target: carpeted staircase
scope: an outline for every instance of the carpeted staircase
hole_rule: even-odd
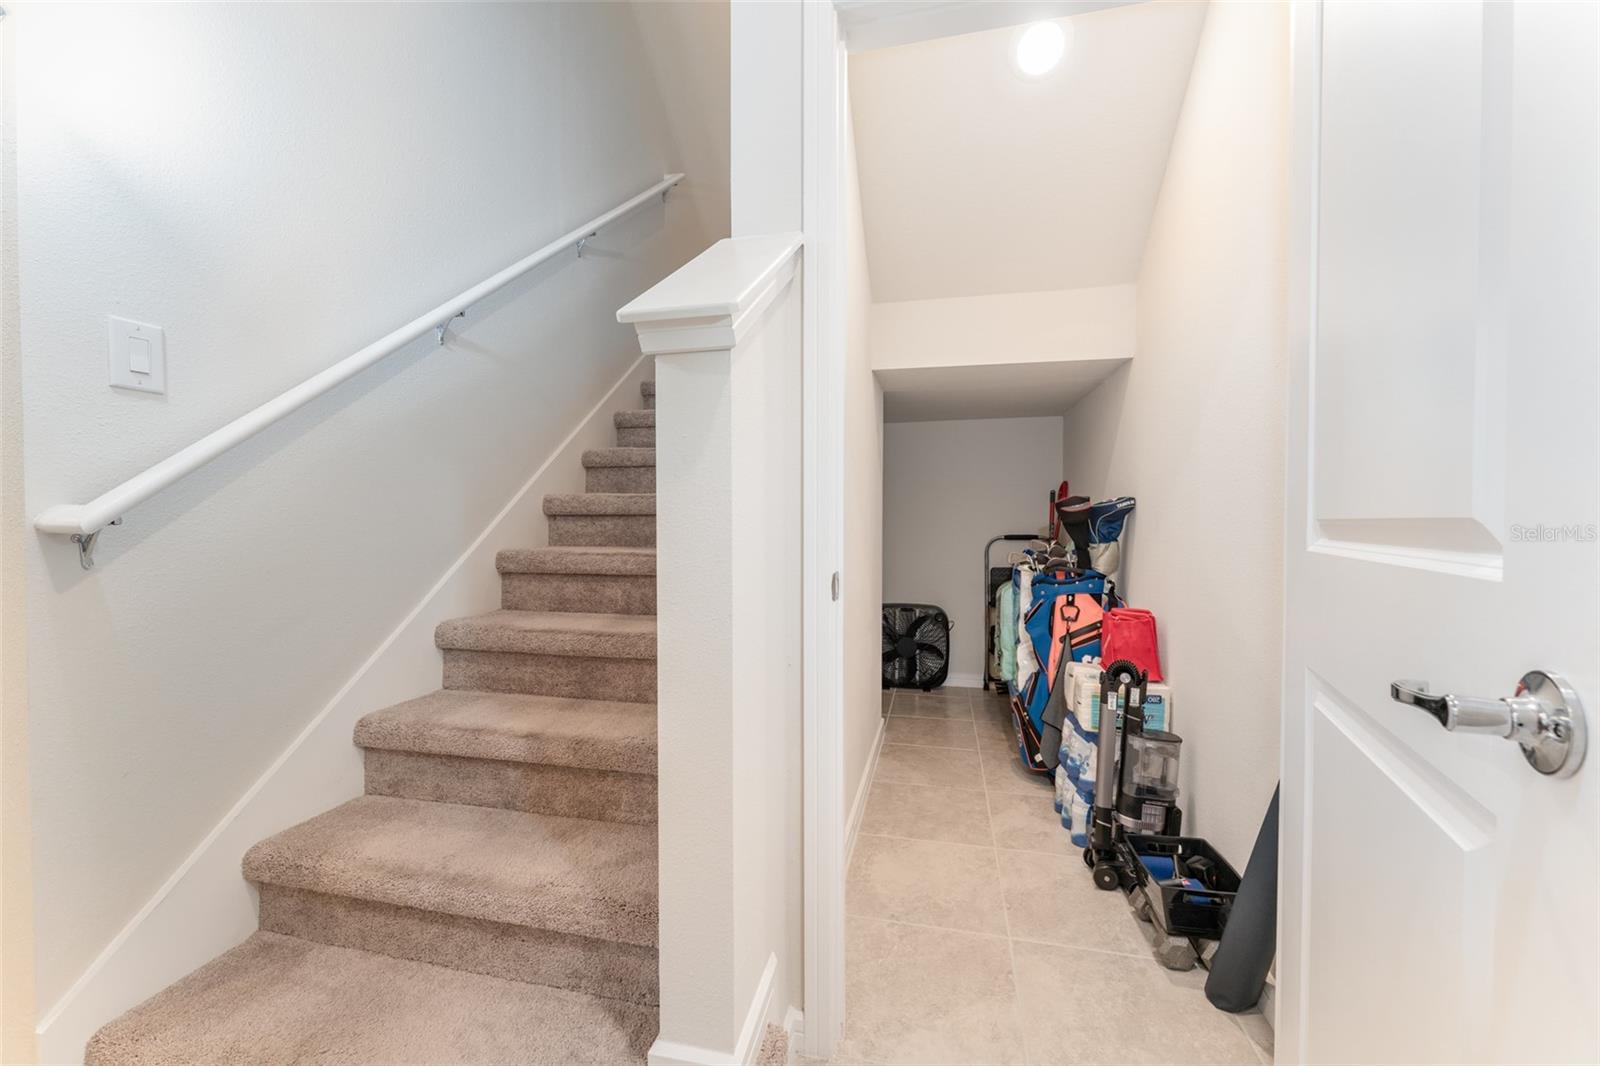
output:
[[[88,1064],[574,1063],[642,1061],[657,1029],[655,489],[653,383],[643,385],[646,409],[615,415],[618,446],[584,453],[587,493],[546,497],[549,548],[501,552],[502,610],[439,625],[443,689],[365,716],[354,731],[365,756],[365,795],[256,844],[244,857],[244,876],[260,888],[259,931],[238,946],[99,1030],[87,1049]]]

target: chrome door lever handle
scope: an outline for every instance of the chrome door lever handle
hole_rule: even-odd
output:
[[[1430,693],[1427,682],[1419,680],[1401,680],[1390,683],[1391,698],[1397,702],[1418,707],[1436,719],[1447,730],[1509,737],[1514,726],[1514,715],[1507,700],[1470,697]]]
[[[1586,716],[1576,693],[1561,676],[1543,671],[1531,671],[1523,677],[1514,696],[1498,698],[1465,697],[1431,693],[1425,680],[1399,680],[1391,683],[1390,694],[1394,701],[1419,708],[1437,720],[1446,730],[1491,735],[1513,740],[1519,743],[1527,762],[1542,774],[1564,777],[1574,773],[1582,763],[1586,750]]]

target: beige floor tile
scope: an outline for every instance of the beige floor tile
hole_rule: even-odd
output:
[[[861,833],[985,846],[992,844],[987,796],[981,791],[920,786],[878,780],[871,786],[860,827]]]
[[[1011,936],[1022,940],[1130,954],[1149,961],[1149,947],[1138,921],[1121,892],[1096,889],[1077,849],[1054,857],[1045,853],[1001,850],[998,855]]]
[[[971,721],[891,717],[886,726],[885,741],[900,744],[976,750],[978,745],[975,730]]]
[[[1003,706],[997,709],[993,707],[979,707],[974,709],[974,719],[975,727],[981,739],[992,737],[1002,738],[1008,743],[1015,743],[1015,729],[1009,709]]]
[[[982,791],[985,786],[983,773],[978,752],[970,750],[922,747],[886,742],[881,749],[874,781],[904,783],[938,787],[972,789]]]
[[[1037,796],[998,792],[988,793],[988,806],[994,842],[1000,848],[1040,852],[1052,855],[1078,855],[1082,850],[1071,846],[1069,833],[1061,825],[1060,816],[1054,811],[1051,792],[1043,790]]]
[[[1006,792],[1032,796],[1042,794],[1047,797],[1053,794],[1053,785],[1050,779],[1042,775],[1034,775],[1022,767],[1017,751],[1014,747],[1005,752],[986,747],[981,754],[986,786],[991,792]]]
[[[1009,701],[983,698],[978,698],[973,701],[974,716],[977,721],[1000,724],[1010,729],[1012,717]]]
[[[1168,972],[1152,960],[1015,941],[1013,946],[1022,1015],[1029,1021],[1026,1037],[1030,1061],[1037,1064],[1130,1063],[1256,1064],[1252,1046],[1232,1017],[1213,1008],[1203,995],[1204,971],[1197,969],[1184,973]]]
[[[994,704],[1005,704],[1009,699],[1010,693],[1004,684],[997,684],[996,686],[986,689],[981,688],[972,690],[975,701]]]
[[[974,715],[977,720],[1003,723],[1009,728],[1012,717],[1009,701],[985,699],[978,699],[973,702]]]
[[[1028,774],[1018,762],[1005,703],[971,693],[972,721],[901,713],[921,693],[886,692],[892,712],[852,861],[848,885],[847,997],[850,1017],[843,1042],[830,1063],[1075,1063],[1271,1063],[1271,1032],[1258,1012],[1236,1017],[1216,1011],[1203,997],[1204,972],[1170,973],[1151,960],[1143,931],[1120,894],[1097,891],[1052,808],[1048,779]]]
[[[862,918],[850,918],[847,927],[847,1025],[834,1063],[918,1064],[1011,1064],[1025,1062],[1008,942],[1003,939],[908,926]]]
[[[994,849],[941,842],[907,840],[863,834],[857,838],[847,884],[847,914],[1001,936],[1006,936],[1006,917]]]
[[[978,727],[978,744],[981,751],[998,753],[1006,755],[1013,759],[1018,758],[1018,739],[1016,733],[1008,726],[1004,731],[982,726]]]
[[[973,717],[972,704],[965,695],[902,693],[897,695],[892,712],[894,716],[968,720]]]

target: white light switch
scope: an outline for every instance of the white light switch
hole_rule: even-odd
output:
[[[148,338],[138,335],[128,337],[128,368],[133,374],[149,375],[151,371],[151,347]]]
[[[164,335],[162,327],[114,317],[109,317],[109,363],[110,383],[111,387],[158,393],[165,393],[165,362]]]

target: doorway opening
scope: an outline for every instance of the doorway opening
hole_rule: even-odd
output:
[[[1182,736],[1174,784],[1182,827],[1243,871],[1277,783],[1282,612],[1284,309],[1287,20],[1270,6],[1179,4],[1100,5],[1035,25],[992,25],[908,40],[851,24],[842,221],[847,300],[845,388],[846,790],[853,798],[845,895],[846,1025],[836,1061],[1038,1061],[1090,1057],[1254,1062],[1272,1057],[1270,986],[1225,1013],[1203,991],[1215,943],[1141,920],[1140,894],[1099,890],[1082,854],[1092,790],[1059,789],[1071,744],[1070,692],[1087,691],[1106,611],[1154,618],[1150,732]],[[1082,624],[1054,625],[1052,614],[1082,608]],[[1081,1011],[1061,1008],[1071,988],[1085,992]],[[1182,1022],[1150,1024],[1152,1008]]]

